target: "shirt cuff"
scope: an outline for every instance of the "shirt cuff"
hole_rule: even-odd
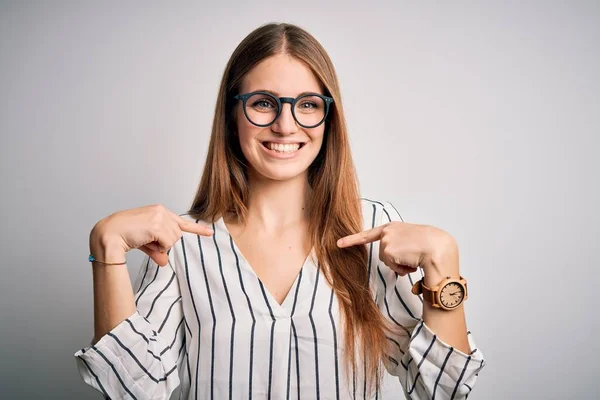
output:
[[[477,346],[472,334],[468,330],[467,337],[471,352],[467,354],[451,346],[442,340],[422,320],[413,330],[408,350],[402,360],[403,367],[409,371],[411,375],[416,377],[412,380],[424,386],[426,391],[432,395],[441,391],[454,398],[464,398],[472,389],[479,372],[485,365],[484,355]]]
[[[98,340],[96,344],[81,349],[74,353],[80,374],[85,382],[107,396],[112,397],[128,394],[132,397],[143,398],[151,397],[143,388],[154,387],[156,383],[167,381],[176,387],[179,383],[176,371],[176,363],[171,354],[169,345],[152,328],[151,324],[142,316],[137,311],[127,318]]]

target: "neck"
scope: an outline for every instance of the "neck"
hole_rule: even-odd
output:
[[[302,174],[294,178],[283,181],[272,180],[249,172],[248,223],[259,226],[266,232],[274,233],[291,226],[306,226],[308,219],[308,201],[311,189],[308,183],[307,174]]]

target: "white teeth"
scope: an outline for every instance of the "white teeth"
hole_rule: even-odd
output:
[[[266,147],[272,150],[279,152],[289,153],[297,151],[300,147],[300,143],[288,144],[281,144],[269,142],[266,142]]]

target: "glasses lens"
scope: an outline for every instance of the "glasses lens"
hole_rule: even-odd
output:
[[[311,127],[318,124],[324,120],[326,105],[324,100],[321,97],[312,95],[307,95],[302,97],[297,101],[294,109],[297,121],[302,125]]]
[[[259,125],[266,125],[272,123],[275,119],[278,113],[278,103],[274,97],[268,94],[255,94],[246,100],[246,113],[249,120],[253,123]]]

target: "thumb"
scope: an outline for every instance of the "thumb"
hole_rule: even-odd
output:
[[[139,249],[145,253],[160,266],[163,267],[167,265],[168,265],[168,254],[165,252],[160,252],[150,248],[145,245],[139,248]]]

